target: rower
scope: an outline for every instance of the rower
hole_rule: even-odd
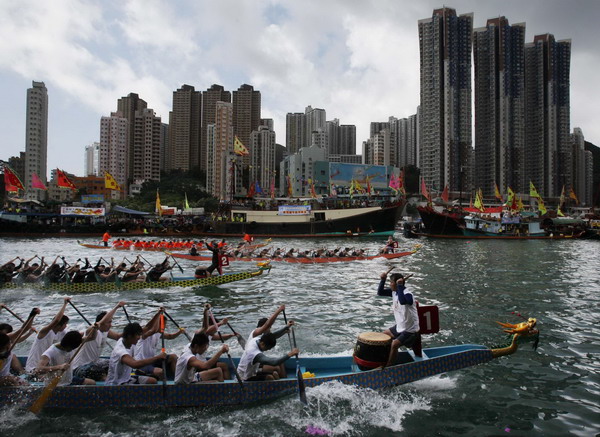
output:
[[[176,362],[175,380],[175,384],[188,384],[197,382],[216,381],[222,382],[226,379],[222,367],[217,366],[218,360],[222,354],[229,352],[229,347],[225,344],[208,360],[205,355],[209,346],[209,338],[205,333],[201,332],[194,335],[190,344]]]
[[[149,270],[146,276],[146,282],[151,282],[168,281],[168,278],[164,277],[164,278],[160,277],[167,271],[172,269],[168,261],[168,257],[166,257],[164,261],[160,264],[156,264],[154,267]]]

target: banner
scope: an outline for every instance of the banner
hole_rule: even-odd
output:
[[[88,194],[86,195],[81,195],[81,202],[85,204],[96,203],[103,203],[104,201],[104,195],[100,194]]]
[[[61,207],[61,215],[66,215],[89,216],[105,216],[105,208],[98,208],[76,207]]]
[[[283,215],[287,216],[294,215],[310,215],[311,209],[311,205],[283,205],[278,207],[278,215]]]

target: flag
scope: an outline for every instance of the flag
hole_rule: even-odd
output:
[[[372,193],[372,187],[370,183],[370,179],[368,176],[366,180],[367,186],[367,194],[370,196]]]
[[[503,200],[502,196],[496,183],[495,184],[495,197],[502,202]]]
[[[256,185],[255,183],[251,183],[248,189],[247,193],[247,197],[252,198],[253,198],[256,192],[255,189]]]
[[[510,186],[508,187],[507,188],[507,192],[508,196],[506,201],[505,206],[507,206],[512,210],[517,210],[519,207],[517,201],[516,195]]]
[[[560,205],[557,210],[557,216],[562,217],[564,217],[564,213],[562,211]]]
[[[393,172],[390,178],[389,187],[393,190],[394,194],[398,194],[399,190],[398,191],[399,185],[399,177],[398,180]]]
[[[255,186],[255,192],[258,194],[263,194],[263,191],[259,181],[257,180],[256,179]]]
[[[541,198],[534,185],[532,181],[530,181],[530,197]]]
[[[541,215],[545,215],[547,212],[543,199],[540,197],[538,197],[538,209],[541,214]]]
[[[20,190],[26,191],[21,181],[15,172],[11,168],[4,164],[4,178],[6,190],[11,192]]]
[[[71,189],[71,190],[76,191],[77,189],[75,185],[72,182],[66,175],[64,172],[59,169],[56,169],[57,175],[57,186],[59,187]]]
[[[287,183],[287,190],[288,196],[289,198],[293,197],[293,192],[291,180],[291,175],[288,174],[286,177]]]
[[[365,189],[362,186],[358,181],[359,180],[355,180],[354,183],[354,187],[356,191],[360,193],[364,193]]]
[[[356,190],[355,182],[354,179],[351,179],[351,181],[349,189],[350,198],[353,198],[353,195]]]
[[[184,193],[184,210],[189,210],[190,208],[187,197],[187,193]]]
[[[519,211],[522,211],[524,208],[524,204],[521,197],[519,195],[518,197],[517,204],[517,208],[515,208]]]
[[[159,190],[157,187],[155,206],[155,212],[158,213],[159,216],[162,216],[162,206],[160,200],[159,194]]]
[[[32,188],[40,189],[43,190],[47,190],[47,188],[45,185],[41,180],[38,175],[34,172],[33,174],[32,172]]]
[[[447,185],[444,188],[444,189],[441,196],[442,200],[447,203],[449,202],[449,189]]]
[[[569,194],[569,198],[573,199],[576,203],[577,204],[579,204],[579,201],[573,189],[571,188],[570,187]]]
[[[275,177],[272,177],[270,183],[270,196],[273,200],[275,197]]]
[[[234,142],[234,153],[239,156],[244,156],[249,155],[249,151],[248,150],[239,139],[236,135]]]
[[[427,199],[430,204],[431,202],[431,198],[426,186],[424,178],[422,176],[421,189],[421,194]]]
[[[405,171],[403,167],[401,174],[397,180],[398,184],[398,190],[401,194],[406,195],[404,180],[405,180]]]
[[[109,173],[105,171],[105,188],[113,190],[116,190],[121,191],[121,189],[115,178]]]
[[[310,177],[308,180],[308,182],[310,194],[312,198],[316,198],[317,197],[315,189],[314,182]]]
[[[563,185],[559,201],[559,205],[558,210],[560,211],[561,208],[565,202],[565,186]]]
[[[478,209],[479,211],[484,212],[485,208],[483,202],[483,197],[481,188],[479,189],[478,189],[475,196],[474,207]]]

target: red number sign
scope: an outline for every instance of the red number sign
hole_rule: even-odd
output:
[[[439,332],[439,310],[437,306],[424,306],[418,305],[418,313],[420,329],[420,334],[431,334]]]
[[[219,265],[222,266],[229,266],[229,260],[227,255],[222,255],[221,257],[220,255]]]

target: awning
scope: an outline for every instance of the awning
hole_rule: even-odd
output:
[[[139,211],[127,208],[118,205],[113,207],[112,206],[111,213],[113,213],[117,212],[122,213],[136,215],[149,215],[150,213],[142,211]]]
[[[38,205],[42,205],[43,204],[39,201],[34,199],[29,199],[13,198],[9,197],[8,196],[7,201],[11,202],[20,203],[33,203]]]

